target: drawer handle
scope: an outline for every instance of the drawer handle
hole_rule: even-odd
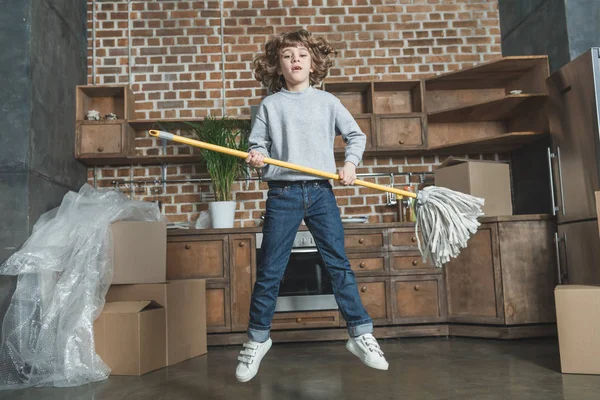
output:
[[[417,237],[415,236],[414,235],[411,239],[412,242],[416,242],[417,241]]]
[[[239,245],[239,247],[245,247],[245,242],[240,242]]]
[[[367,287],[365,286],[364,285],[361,289],[361,292],[366,292],[367,291]]]
[[[298,317],[296,320],[297,323],[302,323],[302,318]]]
[[[101,146],[97,148],[98,153],[99,152],[103,152],[104,150],[105,149]]]
[[[186,244],[185,247],[185,249],[189,250],[191,248],[191,244]]]
[[[420,286],[419,285],[415,285],[414,288],[415,291],[419,291],[420,290]]]
[[[363,268],[367,265],[363,262],[361,262],[359,265],[360,268]]]
[[[413,260],[412,263],[413,266],[417,266],[418,264],[418,260]]]
[[[404,140],[399,140],[399,144],[402,144],[400,145],[404,144]]]
[[[364,243],[364,239],[362,238],[360,238],[358,242],[360,243],[358,244],[363,244]]]

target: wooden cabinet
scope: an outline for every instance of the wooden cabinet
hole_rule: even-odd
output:
[[[135,132],[129,124],[123,121],[79,121],[76,127],[76,138],[75,155],[77,159],[93,159],[96,163],[101,162],[110,163],[114,160],[126,157],[133,153]]]
[[[95,163],[110,163],[133,154],[134,146],[135,132],[127,121],[134,118],[134,102],[133,93],[128,85],[109,85],[95,86],[84,85],[76,87],[76,136],[75,157],[83,161]],[[86,113],[91,110],[99,111],[100,121],[91,121],[86,119]],[[116,120],[108,120],[104,117],[109,113],[116,114]]]
[[[169,237],[167,245],[167,279],[171,280],[200,278],[207,280],[207,329],[208,333],[241,332],[247,330],[251,295],[256,273],[255,234],[243,234],[201,235],[181,235]]]
[[[540,139],[548,132],[548,120],[545,109],[547,95],[545,79],[549,76],[548,58],[544,56],[525,56],[521,57],[507,57],[480,64],[473,67],[419,80],[403,80],[341,81],[324,83],[322,88],[336,96],[352,115],[361,129],[367,136],[366,150],[370,153],[378,152],[404,154],[466,154],[507,152]],[[144,132],[156,126],[159,120],[136,120],[133,96],[128,85],[77,86],[77,108],[76,113],[77,129],[76,158],[89,165],[156,164],[198,162],[201,158],[198,153],[182,154],[175,152],[161,152],[159,143],[150,137],[153,154],[143,152],[141,148],[135,149],[134,138],[144,136]],[[110,112],[117,114],[118,121],[102,121],[98,124],[85,120],[85,113],[91,109],[97,109],[102,116]],[[175,129],[185,128],[185,121],[198,122],[200,119],[161,119]],[[334,151],[339,158],[343,155],[345,144],[339,135],[334,142]]]
[[[425,107],[427,111],[427,138],[429,149],[438,152],[457,153],[486,152],[490,151],[503,152],[537,140],[548,132],[548,123],[545,111],[547,93],[545,81],[549,74],[548,59],[544,56],[533,56],[529,57],[508,57],[466,69],[425,79]]]
[[[440,322],[445,320],[445,309],[443,300],[444,296],[442,276],[438,275],[417,276],[418,277],[404,276],[393,277],[391,281],[393,313],[393,319],[394,323],[417,323]]]
[[[356,277],[358,293],[376,328],[389,338],[408,332],[412,334],[457,334],[463,336],[506,337],[521,337],[541,332],[545,335],[555,319],[553,295],[557,272],[553,239],[555,224],[550,216],[483,217],[482,224],[458,257],[440,269],[423,262],[416,246],[414,226],[353,227],[345,232],[346,253]],[[256,233],[217,233],[169,234],[167,252],[167,279],[207,278],[207,332],[215,334],[213,343],[236,343],[245,340],[252,292],[256,277]],[[271,326],[279,340],[338,340],[346,337],[346,324],[339,310],[312,311],[275,313]]]
[[[167,279],[169,280],[202,278],[220,280],[224,280],[228,278],[229,274],[229,262],[228,235],[216,235],[214,236],[183,236],[171,238],[167,246]]]
[[[377,150],[391,151],[417,149],[425,149],[425,115],[423,111],[423,81],[396,81],[374,82],[348,81],[350,82],[336,82],[324,84],[322,88],[336,96],[354,117],[360,127],[368,137],[366,150]],[[343,152],[344,144],[341,138],[336,138],[334,149],[338,152]]]
[[[452,322],[505,325],[550,323],[555,321],[553,290],[556,284],[556,260],[552,239],[555,226],[554,221],[548,218],[540,219],[529,219],[525,217],[520,221],[515,217],[507,218],[497,217],[482,225],[476,234],[470,239],[468,247],[463,252],[444,267],[447,296],[448,320]]]

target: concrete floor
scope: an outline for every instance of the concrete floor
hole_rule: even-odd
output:
[[[419,338],[380,341],[391,368],[385,372],[368,368],[346,350],[342,342],[297,344],[275,344],[264,360],[259,373],[251,382],[244,384],[238,383],[234,376],[238,347],[209,348],[209,354],[183,363],[138,377],[112,377],[105,381],[80,387],[64,389],[46,388],[0,392],[0,399],[22,400],[29,399],[93,400],[178,399],[208,400],[227,399],[297,400],[346,399],[423,399],[446,400],[541,399],[596,400],[600,398],[600,376],[561,375],[557,341],[552,339],[508,341],[450,338]]]

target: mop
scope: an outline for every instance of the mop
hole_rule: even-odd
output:
[[[440,268],[452,258],[458,256],[461,249],[466,247],[469,237],[476,232],[479,225],[477,218],[483,215],[481,208],[484,203],[484,199],[476,197],[441,187],[429,186],[424,188],[417,193],[410,192],[357,179],[353,184],[391,193],[401,196],[414,198],[416,217],[415,231],[419,250],[425,263],[430,259],[436,267]],[[154,137],[173,141],[246,159],[249,153],[219,146],[157,130],[150,130],[149,134]],[[333,180],[340,180],[340,175],[266,157],[263,162]],[[422,245],[418,232],[420,228],[423,240]]]

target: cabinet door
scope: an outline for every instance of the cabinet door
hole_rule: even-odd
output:
[[[76,141],[76,157],[89,158],[107,158],[124,157],[131,154],[135,132],[128,123],[108,123],[103,121],[96,123],[86,122],[77,124]]]
[[[558,280],[557,275],[556,256],[553,238],[556,228],[554,220],[502,222],[498,224],[498,232],[500,244],[500,258],[502,265],[502,274],[505,320],[507,325],[555,322],[556,318],[554,299],[554,290]]]
[[[230,258],[231,262],[230,267],[231,275],[230,279],[231,291],[231,321],[232,331],[246,331],[249,320],[249,314],[252,290],[256,274],[256,263],[255,234],[229,235],[230,251]]]
[[[225,283],[207,283],[207,287],[206,291],[207,301],[206,307],[207,313],[207,333],[226,332],[231,331],[230,308],[229,299],[229,285]]]
[[[403,148],[415,148],[422,147],[424,143],[423,136],[423,121],[421,116],[408,117],[397,115],[386,115],[382,116],[377,116],[376,128],[377,136],[377,148],[380,150],[399,150]]]
[[[389,278],[357,278],[357,283],[360,297],[365,308],[375,324],[380,325],[391,322],[390,285]]]
[[[498,242],[497,223],[481,224],[476,233],[470,239],[466,248],[462,250],[459,256],[443,266],[447,293],[448,320],[454,322],[504,324],[504,313]]]
[[[394,323],[415,323],[440,322],[444,320],[445,316],[445,309],[441,301],[443,290],[443,283],[441,275],[433,275],[429,276],[400,276],[392,278],[391,282],[392,292],[393,317]]]
[[[227,235],[215,235],[213,236],[179,236],[170,238],[167,247],[167,279],[170,280],[202,278],[210,281],[225,281],[229,274],[228,252],[228,240]]]

